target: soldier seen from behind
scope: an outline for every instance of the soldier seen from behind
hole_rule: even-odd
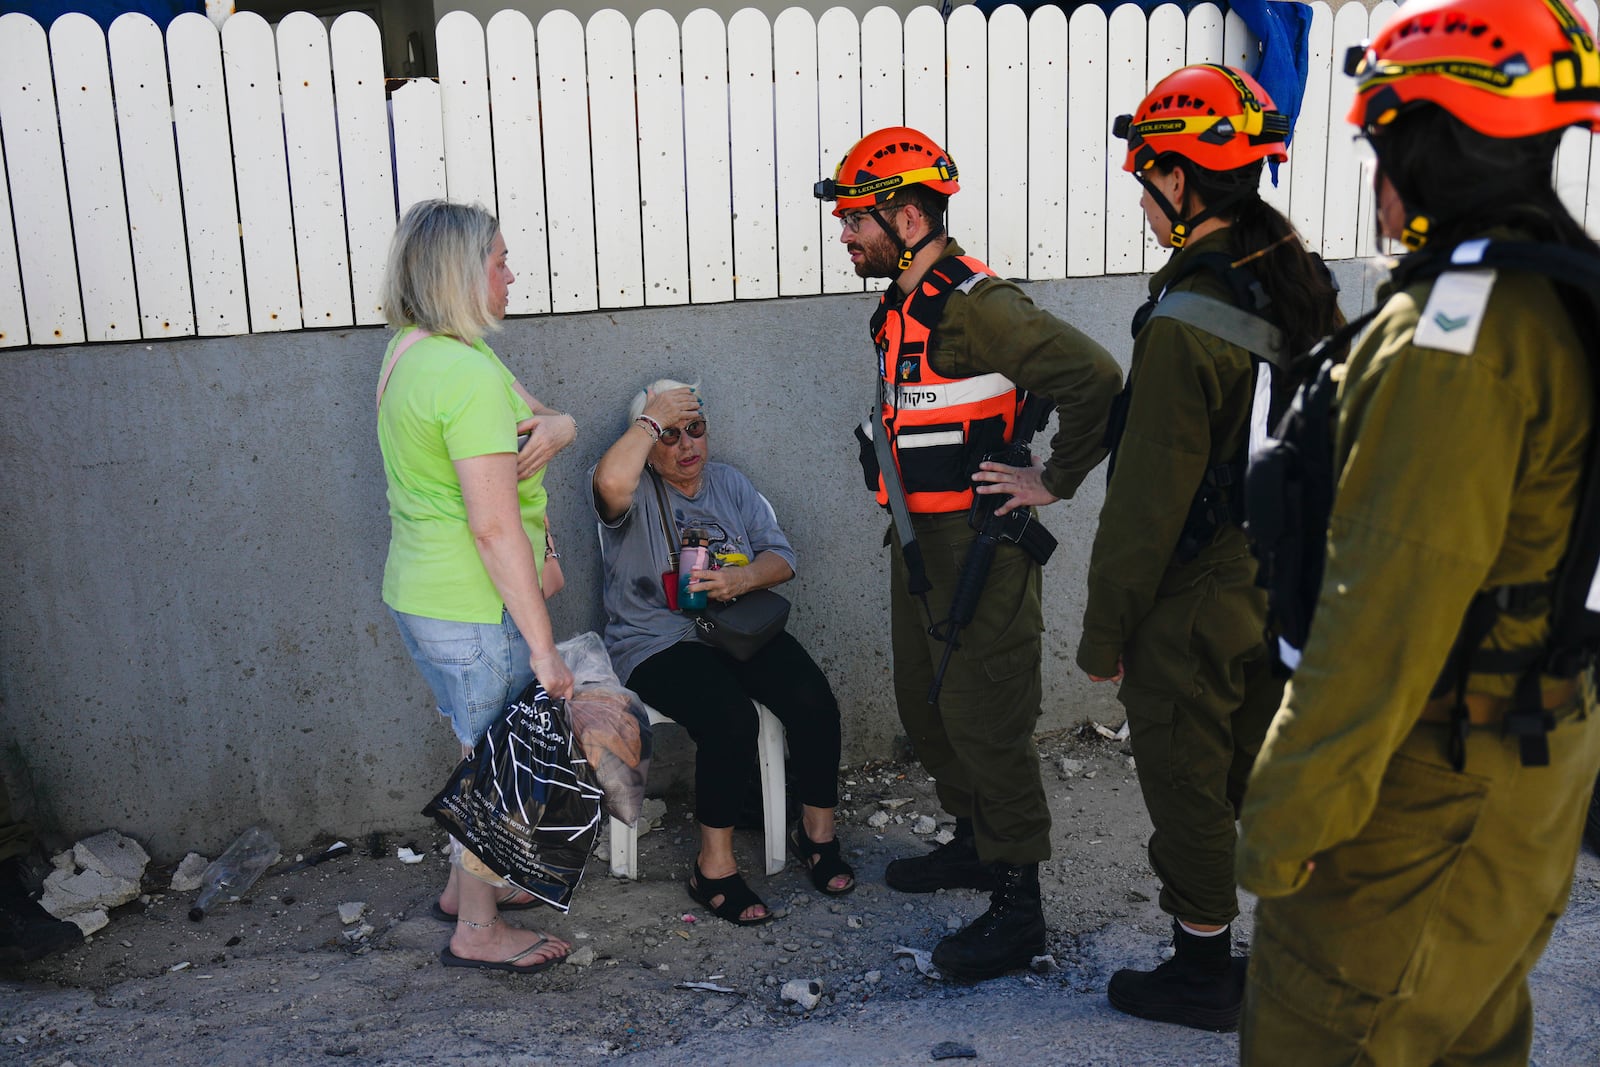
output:
[[[1276,616],[1293,622],[1311,607],[1294,603],[1296,555],[1323,569],[1298,664],[1247,786],[1238,859],[1239,882],[1260,896],[1241,1036],[1244,1064],[1527,1064],[1534,1022],[1527,979],[1567,901],[1590,788],[1600,764],[1600,732],[1591,677],[1596,617],[1584,609],[1594,576],[1597,522],[1579,513],[1594,502],[1595,298],[1600,291],[1600,253],[1552,188],[1555,155],[1567,127],[1600,128],[1600,60],[1591,31],[1561,0],[1417,0],[1402,6],[1377,38],[1350,56],[1358,91],[1349,116],[1376,153],[1375,207],[1381,233],[1413,249],[1394,268],[1368,332],[1343,366],[1328,364],[1281,433],[1306,458],[1327,447],[1329,464],[1308,463],[1263,497],[1262,523],[1288,531],[1276,548],[1261,536]],[[1293,521],[1292,500],[1332,496],[1327,523]],[[1251,525],[1256,523],[1257,484],[1251,481]]]

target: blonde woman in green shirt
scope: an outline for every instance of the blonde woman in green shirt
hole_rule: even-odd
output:
[[[390,325],[398,328],[387,353],[378,389],[378,435],[384,463],[392,531],[382,592],[411,656],[465,749],[471,750],[503,706],[536,677],[554,698],[570,696],[573,677],[556,650],[541,581],[546,555],[544,465],[577,436],[574,420],[543,405],[522,387],[482,338],[504,318],[511,281],[506,244],[494,217],[480,208],[435,200],[417,204],[404,215],[392,241],[384,299]],[[563,961],[571,946],[557,937],[504,924],[498,912],[534,906],[531,898],[500,880],[471,853],[454,844],[451,876],[435,907],[436,916],[456,923],[452,938],[440,955],[446,965],[533,973]]]

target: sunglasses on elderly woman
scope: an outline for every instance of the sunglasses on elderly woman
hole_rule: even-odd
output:
[[[700,439],[705,435],[707,427],[705,420],[696,418],[681,429],[673,427],[662,430],[659,439],[660,443],[669,446],[676,446],[680,440],[683,433],[687,433],[691,439]]]

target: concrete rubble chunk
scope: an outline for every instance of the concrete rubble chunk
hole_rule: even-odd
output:
[[[596,962],[597,954],[593,946],[585,945],[570,953],[566,960],[569,965],[584,968],[592,966]]]
[[[786,982],[779,993],[782,1000],[798,1004],[805,1010],[812,1010],[820,1002],[822,991],[822,983],[817,980],[794,979]]]
[[[139,881],[107,877],[91,870],[73,874],[58,870],[46,877],[40,905],[57,918],[69,918],[78,913],[113,908],[138,898],[140,891]]]
[[[890,820],[890,815],[886,812],[881,810],[873,813],[867,820],[867,825],[873,829],[880,829],[886,826]]]
[[[174,872],[169,886],[173,892],[186,893],[198,890],[202,883],[202,876],[210,861],[206,857],[191,851],[182,860]]]
[[[1079,760],[1071,758],[1062,758],[1059,763],[1058,768],[1060,773],[1065,777],[1072,777],[1083,773],[1085,766],[1083,762]]]
[[[640,817],[637,824],[637,835],[642,836],[653,829],[659,829],[667,811],[665,802],[657,798],[646,797],[642,804]]]
[[[63,870],[69,872],[76,872],[77,866],[74,857],[73,850],[69,849],[55,854],[51,858],[52,867],[57,870]]]
[[[341,922],[345,925],[351,925],[359,921],[366,911],[366,902],[343,902],[338,905],[338,911]]]
[[[937,829],[937,822],[932,816],[924,815],[918,815],[915,820],[912,827],[912,834],[925,836],[934,834]]]
[[[83,935],[87,937],[108,926],[110,921],[107,912],[103,909],[94,909],[72,914],[66,917],[68,921],[75,923],[80,929]]]
[[[150,857],[138,842],[113,830],[108,830],[76,843],[73,850],[74,861],[79,868],[111,878],[140,882]]]

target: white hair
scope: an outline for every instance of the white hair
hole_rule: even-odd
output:
[[[687,383],[667,378],[660,378],[648,384],[634,395],[629,408],[628,419],[630,423],[641,415],[650,395],[681,388],[690,388],[695,390],[698,396],[699,383]]]

